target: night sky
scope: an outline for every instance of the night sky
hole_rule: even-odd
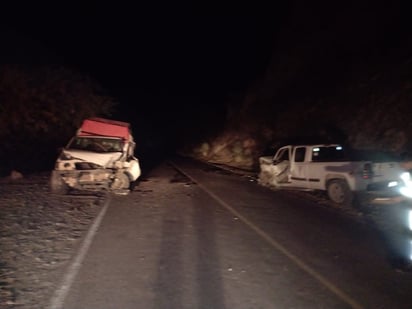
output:
[[[4,62],[21,63],[63,64],[92,75],[120,102],[113,117],[130,122],[140,130],[144,128],[166,133],[172,128],[178,133],[196,130],[196,124],[206,125],[222,121],[226,115],[224,103],[228,96],[238,94],[264,75],[279,50],[286,54],[302,50],[302,59],[312,61],[309,67],[321,71],[320,61],[326,63],[324,70],[334,67],[323,60],[344,62],[343,58],[369,54],[372,46],[394,42],[407,31],[402,23],[406,20],[404,12],[396,1],[347,1],[339,6],[329,1],[318,1],[311,3],[301,0],[295,0],[269,7],[223,5],[216,7],[175,3],[166,5],[161,3],[131,5],[117,2],[90,1],[86,2],[12,4],[2,10],[2,23],[0,32],[3,42],[0,55]],[[306,52],[308,41],[312,44]],[[303,77],[302,81],[307,82],[309,78]]]
[[[224,104],[228,96],[235,95],[247,88],[251,83],[264,74],[270,60],[275,36],[289,12],[289,5],[279,5],[268,14],[262,14],[247,7],[219,6],[220,10],[175,3],[167,6],[161,3],[147,5],[92,1],[87,3],[50,3],[39,7],[37,3],[23,6],[17,4],[7,10],[2,29],[4,48],[0,53],[5,62],[56,64],[63,64],[91,75],[99,81],[108,92],[119,101],[112,118],[131,122],[135,130],[147,135],[153,135],[152,139],[184,139],[185,132],[200,133],[224,122],[226,110]]]
[[[305,37],[313,36],[312,31],[322,32],[335,31],[330,41],[352,52],[361,49],[380,36],[385,36],[398,17],[396,11],[401,9],[391,1],[348,1],[340,8],[326,1],[317,1],[309,5],[303,1],[289,1],[269,7],[221,5],[217,8],[176,2],[172,5],[161,3],[149,5],[91,1],[83,3],[14,4],[2,10],[3,47],[10,49],[2,52],[17,58],[16,61],[50,62],[71,65],[94,76],[116,95],[127,96],[138,93],[145,95],[206,98],[209,103],[217,102],[223,93],[236,92],[243,89],[265,71],[277,42],[292,44],[304,44]],[[282,36],[290,36],[289,40],[282,40]],[[285,25],[289,26],[289,32],[284,32]],[[396,40],[397,32],[391,36]]]
[[[280,22],[276,17],[284,13],[286,8],[281,7],[271,16],[264,17],[246,11],[216,14],[186,5],[158,8],[95,2],[87,4],[75,5],[50,4],[41,8],[33,4],[26,9],[14,8],[14,14],[5,21],[3,30],[18,47],[9,46],[12,57],[23,58],[23,61],[58,62],[73,66],[94,76],[115,95],[128,102],[123,104],[144,106],[144,102],[134,102],[139,96],[176,97],[175,104],[188,97],[207,100],[209,104],[217,103],[223,94],[239,91],[265,71],[270,56],[273,39],[273,34]]]

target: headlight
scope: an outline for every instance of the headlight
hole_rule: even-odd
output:
[[[402,186],[399,190],[401,194],[405,196],[405,197],[412,198],[412,188],[407,186],[403,187]]]
[[[388,183],[388,186],[389,188],[398,186],[398,182],[396,181],[392,181]]]
[[[399,189],[400,193],[406,197],[411,198],[412,198],[412,186],[411,177],[409,172],[405,172],[400,175],[400,177],[403,182],[403,187],[402,185]]]
[[[400,178],[406,183],[408,183],[410,180],[410,174],[409,172],[405,172],[401,174]]]

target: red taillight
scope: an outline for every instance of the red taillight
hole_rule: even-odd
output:
[[[372,178],[373,174],[372,169],[372,164],[370,163],[365,163],[363,167],[362,176],[363,179],[368,179]]]

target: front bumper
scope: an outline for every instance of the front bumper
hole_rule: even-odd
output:
[[[369,199],[369,203],[373,205],[387,205],[405,203],[412,202],[412,199],[401,194],[399,190],[399,188],[392,188],[394,189],[390,189],[378,191],[369,191],[367,192]]]
[[[398,204],[409,201],[411,200],[401,195],[396,195],[398,196],[386,197],[377,197],[373,198],[370,202],[370,204],[375,205],[389,205]]]
[[[113,177],[113,172],[109,170],[105,169],[98,169],[94,170],[66,170],[62,171],[57,169],[54,173],[58,173],[64,182],[67,186],[74,189],[87,190],[95,190],[108,189],[110,185],[111,181]]]

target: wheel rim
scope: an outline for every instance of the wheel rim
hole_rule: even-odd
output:
[[[334,202],[341,203],[345,201],[345,192],[342,186],[343,185],[341,185],[337,183],[334,183],[330,185],[329,190],[329,195],[330,197]]]
[[[122,174],[117,175],[113,182],[111,187],[115,190],[122,189],[126,189],[129,187],[130,183],[128,176],[126,174],[122,173]]]

